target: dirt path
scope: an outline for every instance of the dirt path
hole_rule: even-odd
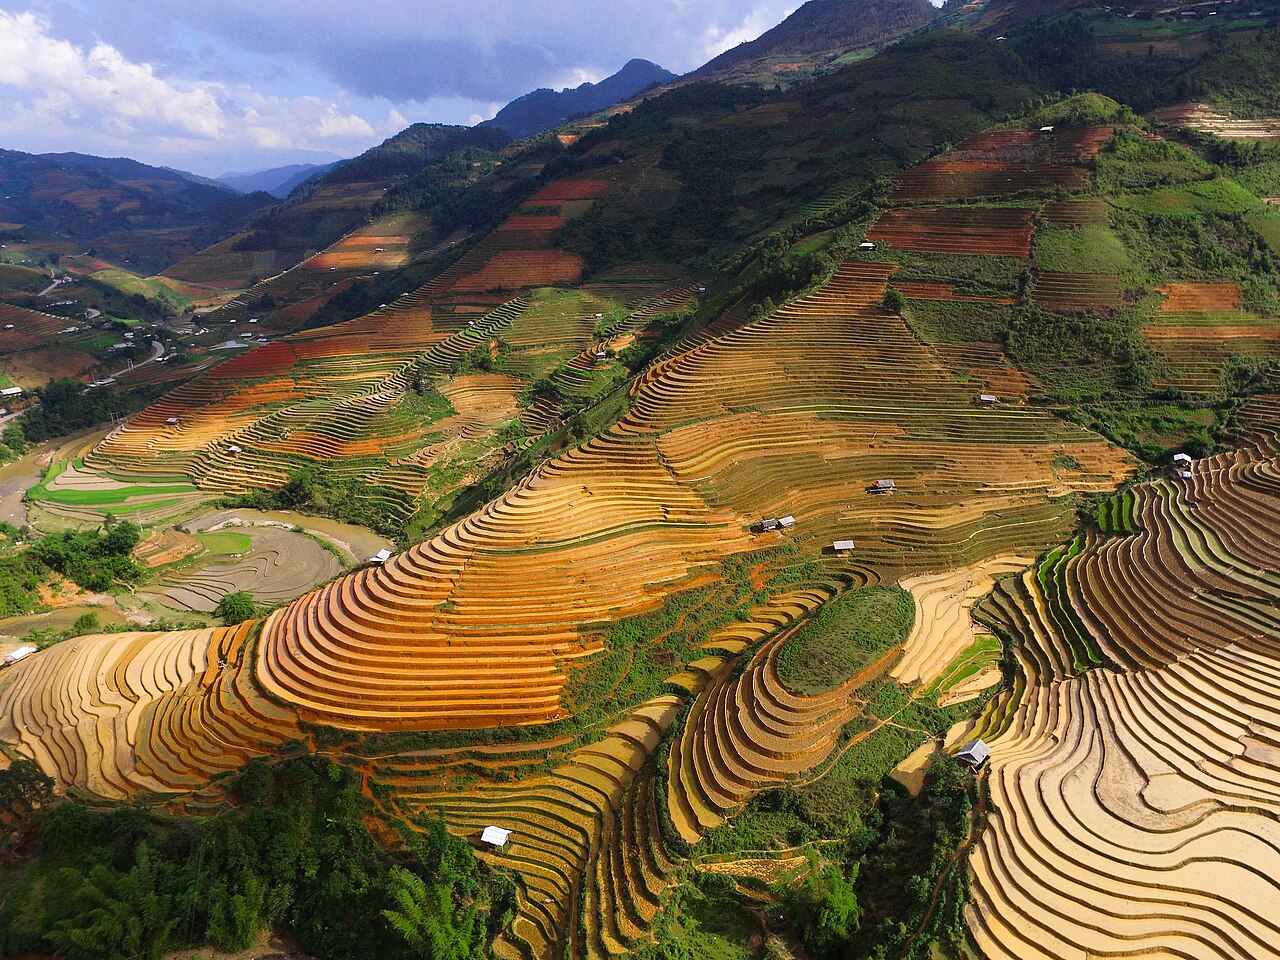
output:
[[[978,827],[985,819],[987,808],[987,798],[978,781],[978,801],[970,810],[967,820],[968,830],[964,841],[948,860],[940,872],[932,890],[929,904],[920,923],[906,942],[906,947],[900,956],[900,960],[904,960],[912,954],[912,948],[936,912],[943,886],[961,859],[967,856],[980,833]]]

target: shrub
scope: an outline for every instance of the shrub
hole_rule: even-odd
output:
[[[229,593],[222,597],[215,608],[214,613],[225,625],[230,626],[241,623],[254,618],[257,614],[257,606],[251,594],[243,590]]]

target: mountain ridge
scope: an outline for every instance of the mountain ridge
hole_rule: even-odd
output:
[[[633,58],[614,74],[596,83],[584,83],[575,88],[568,88],[558,91],[547,88],[537,89],[514,100],[501,109],[495,117],[478,125],[482,127],[495,127],[505,131],[515,139],[522,139],[554,128],[577,116],[598,112],[630,98],[656,84],[665,84],[677,79],[677,75],[648,60]]]

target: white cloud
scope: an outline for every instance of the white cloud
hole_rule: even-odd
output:
[[[745,18],[736,26],[726,30],[715,26],[708,29],[703,47],[703,53],[708,60],[742,43],[752,41],[794,12],[795,7],[784,10],[780,19],[777,10],[770,7],[758,7],[747,14]]]
[[[38,117],[43,113],[65,116],[91,127],[97,126],[117,136],[128,136],[144,126],[157,133],[207,139],[218,137],[223,131],[223,112],[211,90],[194,86],[182,90],[157,76],[149,65],[131,63],[109,44],[99,43],[87,52],[49,35],[47,24],[28,13],[14,15],[0,11],[0,85],[15,89],[10,103]]]
[[[388,113],[386,120],[383,126],[383,132],[388,135],[394,135],[410,125],[410,121],[395,108],[391,108]]]
[[[365,119],[353,114],[342,115],[334,105],[329,104],[313,129],[318,136],[326,138],[343,137],[369,138],[375,134],[373,128]]]
[[[379,139],[372,124],[340,103],[314,96],[286,97],[265,95],[248,86],[213,82],[187,82],[165,79],[150,64],[131,61],[119,49],[100,41],[87,49],[55,36],[50,23],[34,14],[0,12],[0,99],[7,107],[0,115],[0,144],[25,150],[72,149],[85,152],[175,158],[211,150],[316,151],[345,156],[367,148]],[[408,122],[393,109],[386,124],[401,130]]]

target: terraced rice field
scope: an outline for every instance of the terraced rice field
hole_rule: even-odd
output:
[[[342,563],[318,543],[302,534],[287,530],[246,528],[239,531],[247,541],[244,550],[224,555],[209,553],[176,571],[165,574],[138,593],[142,599],[154,601],[179,612],[212,613],[221,599],[231,592],[248,591],[258,603],[268,606],[291,600],[342,573]]]
[[[1280,322],[1275,318],[1259,316],[1244,310],[1237,284],[1228,283],[1172,283],[1160,288],[1164,298],[1159,311],[1143,329],[1144,342],[1163,360],[1166,371],[1162,379],[1164,383],[1189,391],[1216,392],[1221,389],[1224,371],[1237,359],[1268,360],[1280,358]]]
[[[1136,488],[1133,507],[1140,529],[1131,535],[1087,538],[1038,575],[1028,575],[997,594],[988,617],[1013,635],[1026,690],[987,716],[992,741],[990,822],[971,859],[974,893],[969,924],[982,950],[992,958],[1119,956],[1239,958],[1271,955],[1280,918],[1273,826],[1280,804],[1276,787],[1280,758],[1274,746],[1280,731],[1280,606],[1280,402],[1273,398],[1254,402],[1244,410],[1244,427],[1255,431],[1240,451],[1197,462],[1190,483],[1160,480]],[[1116,668],[1086,670],[1094,657],[1107,659]]]
[[[1076,274],[1036,271],[1031,290],[1031,298],[1037,305],[1060,312],[1088,311],[1103,311],[1114,308],[1120,303],[1123,293],[1120,281],[1114,276],[1091,274]]]
[[[100,797],[124,800],[143,794],[184,794],[204,787],[214,775],[238,769],[245,761],[302,734],[289,712],[263,698],[254,685],[246,652],[256,622],[235,627],[165,633],[123,633],[81,638],[57,645],[0,676],[0,740],[57,777],[60,791],[73,787]]]
[[[892,266],[850,264],[822,291],[762,321],[672,357],[653,368],[637,386],[630,414],[616,429],[544,467],[484,510],[378,568],[349,576],[273,615],[264,631],[259,674],[269,689],[325,722],[357,726],[475,726],[549,719],[559,712],[564,662],[595,653],[579,632],[579,624],[649,610],[709,562],[760,543],[750,530],[760,516],[795,513],[815,538],[854,535],[868,564],[922,566],[997,548],[1006,530],[1023,542],[1049,542],[1068,522],[1069,510],[1052,499],[1071,490],[1108,489],[1128,468],[1106,443],[1032,408],[981,410],[942,362],[879,306]],[[896,473],[899,493],[887,501],[866,496],[867,484]],[[1057,474],[1050,463],[1061,449],[1070,449],[1081,469]]]
[[[1053,190],[1074,190],[1085,186],[1089,178],[1088,166],[1115,131],[1110,126],[1058,130],[1052,133],[1018,130],[988,132],[969,138],[936,159],[916,166],[900,177],[891,197],[896,202],[922,203],[955,200],[1006,197]]]
[[[0,302],[0,370],[16,385],[31,389],[42,385],[58,376],[73,375],[86,377],[98,366],[99,361],[87,350],[94,349],[103,341],[114,342],[117,338],[91,326],[84,320],[74,320]]]
[[[436,279],[363,317],[320,330],[295,333],[248,350],[177,389],[112,433],[88,458],[88,468],[137,478],[189,478],[204,491],[236,493],[281,486],[298,467],[323,461],[335,480],[359,481],[358,496],[378,501],[378,508],[407,516],[418,500],[448,495],[431,479],[466,461],[462,485],[482,475],[503,445],[494,438],[499,428],[519,415],[527,431],[542,432],[558,423],[558,409],[514,410],[514,399],[523,387],[514,380],[461,382],[443,388],[456,413],[434,421],[417,413],[408,390],[413,383],[442,379],[456,360],[504,334],[528,312],[527,292],[534,287],[580,280],[582,259],[548,247],[551,238],[567,216],[578,214],[612,187],[604,181],[571,180],[549,186]],[[388,228],[407,225],[393,216],[368,225],[285,274],[264,283],[207,320],[211,325],[257,310],[256,299],[269,294],[287,313],[325,302],[346,281],[341,270],[378,266],[370,258],[403,258],[412,230],[393,235]],[[626,291],[629,322],[644,323],[653,308],[678,302],[657,282],[604,285]],[[615,305],[602,302],[581,318],[549,365],[588,355],[594,344],[596,314],[611,313]],[[299,300],[307,276],[326,276],[320,289]],[[515,337],[556,333],[540,321]],[[537,358],[528,358],[529,376],[548,372]]]
[[[1067,228],[1074,228],[1092,225],[1106,225],[1108,217],[1108,204],[1102,200],[1073,199],[1051,201],[1043,204],[1037,216],[1045,225]]]

